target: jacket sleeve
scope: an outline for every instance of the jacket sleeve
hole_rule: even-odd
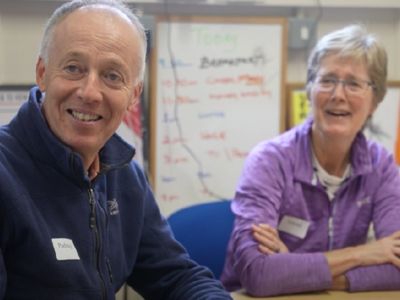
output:
[[[3,258],[2,252],[0,248],[0,299],[4,299],[3,298],[5,294],[6,288],[6,283],[7,277],[4,263]]]
[[[261,150],[256,148],[248,157],[238,186],[232,208],[236,216],[235,225],[231,238],[230,252],[234,272],[238,277],[241,286],[250,294],[254,296],[268,296],[309,291],[324,290],[331,286],[332,280],[330,272],[325,256],[321,253],[294,253],[267,255],[260,252],[257,244],[252,235],[251,225],[257,223],[267,223],[276,228],[278,223],[281,204],[286,181],[291,179],[285,177],[282,166],[285,162],[285,158],[270,145]]]
[[[144,223],[140,242],[138,255],[133,272],[127,282],[146,299],[196,300],[201,299],[232,299],[229,294],[224,289],[221,283],[213,277],[212,273],[206,268],[192,261],[184,249],[173,237],[167,221],[161,215],[152,193],[147,183],[143,178],[144,194]]]
[[[5,239],[4,234],[5,234],[4,230],[5,226],[4,221],[4,216],[6,212],[6,210],[1,204],[0,207],[0,257],[0,299],[3,299],[5,295],[7,286],[6,284],[7,282],[7,272],[5,267],[3,255],[3,250],[1,249],[5,249],[2,243]],[[4,203],[4,199],[0,196],[0,204]]]
[[[380,158],[377,162],[376,172],[375,176],[371,176],[375,182],[370,184],[377,184],[377,189],[373,201],[374,206],[373,215],[373,220],[375,235],[377,239],[385,237],[400,229],[400,177],[399,170],[394,161],[392,156],[387,154],[386,151],[381,151]],[[373,266],[356,268],[345,273],[349,283],[349,291],[385,290],[396,290],[400,289],[400,269],[391,264]]]

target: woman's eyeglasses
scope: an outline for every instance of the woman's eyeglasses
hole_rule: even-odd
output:
[[[363,96],[366,91],[369,87],[374,87],[373,83],[365,80],[355,79],[344,80],[333,77],[316,77],[315,84],[320,88],[318,89],[322,92],[332,93],[336,88],[338,84],[342,84],[345,91],[348,96]]]

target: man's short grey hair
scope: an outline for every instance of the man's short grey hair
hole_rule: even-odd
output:
[[[40,47],[40,56],[46,64],[48,61],[48,52],[54,30],[57,25],[67,16],[80,8],[94,6],[101,6],[115,10],[127,17],[137,30],[141,39],[141,50],[136,59],[138,63],[139,69],[138,78],[140,81],[144,79],[145,65],[147,44],[147,40],[145,30],[138,18],[129,7],[119,0],[73,0],[62,5],[55,10],[47,22]]]

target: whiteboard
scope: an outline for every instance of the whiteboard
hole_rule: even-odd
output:
[[[223,18],[213,19],[201,18],[185,19],[173,18],[169,21],[159,20],[156,27],[155,51],[152,62],[155,86],[152,99],[151,144],[151,171],[155,193],[162,213],[168,215],[180,208],[196,203],[233,198],[237,181],[242,169],[244,159],[257,142],[277,136],[283,129],[284,119],[283,95],[284,77],[284,63],[286,59],[286,22],[282,19],[259,19]]]

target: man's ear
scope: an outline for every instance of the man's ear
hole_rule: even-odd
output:
[[[46,69],[45,64],[43,58],[39,57],[36,64],[36,83],[39,87],[42,92],[45,92],[46,89],[45,78]]]
[[[130,101],[128,105],[128,111],[132,111],[133,109],[139,101],[141,93],[142,93],[143,87],[143,81],[141,81],[135,85]]]

